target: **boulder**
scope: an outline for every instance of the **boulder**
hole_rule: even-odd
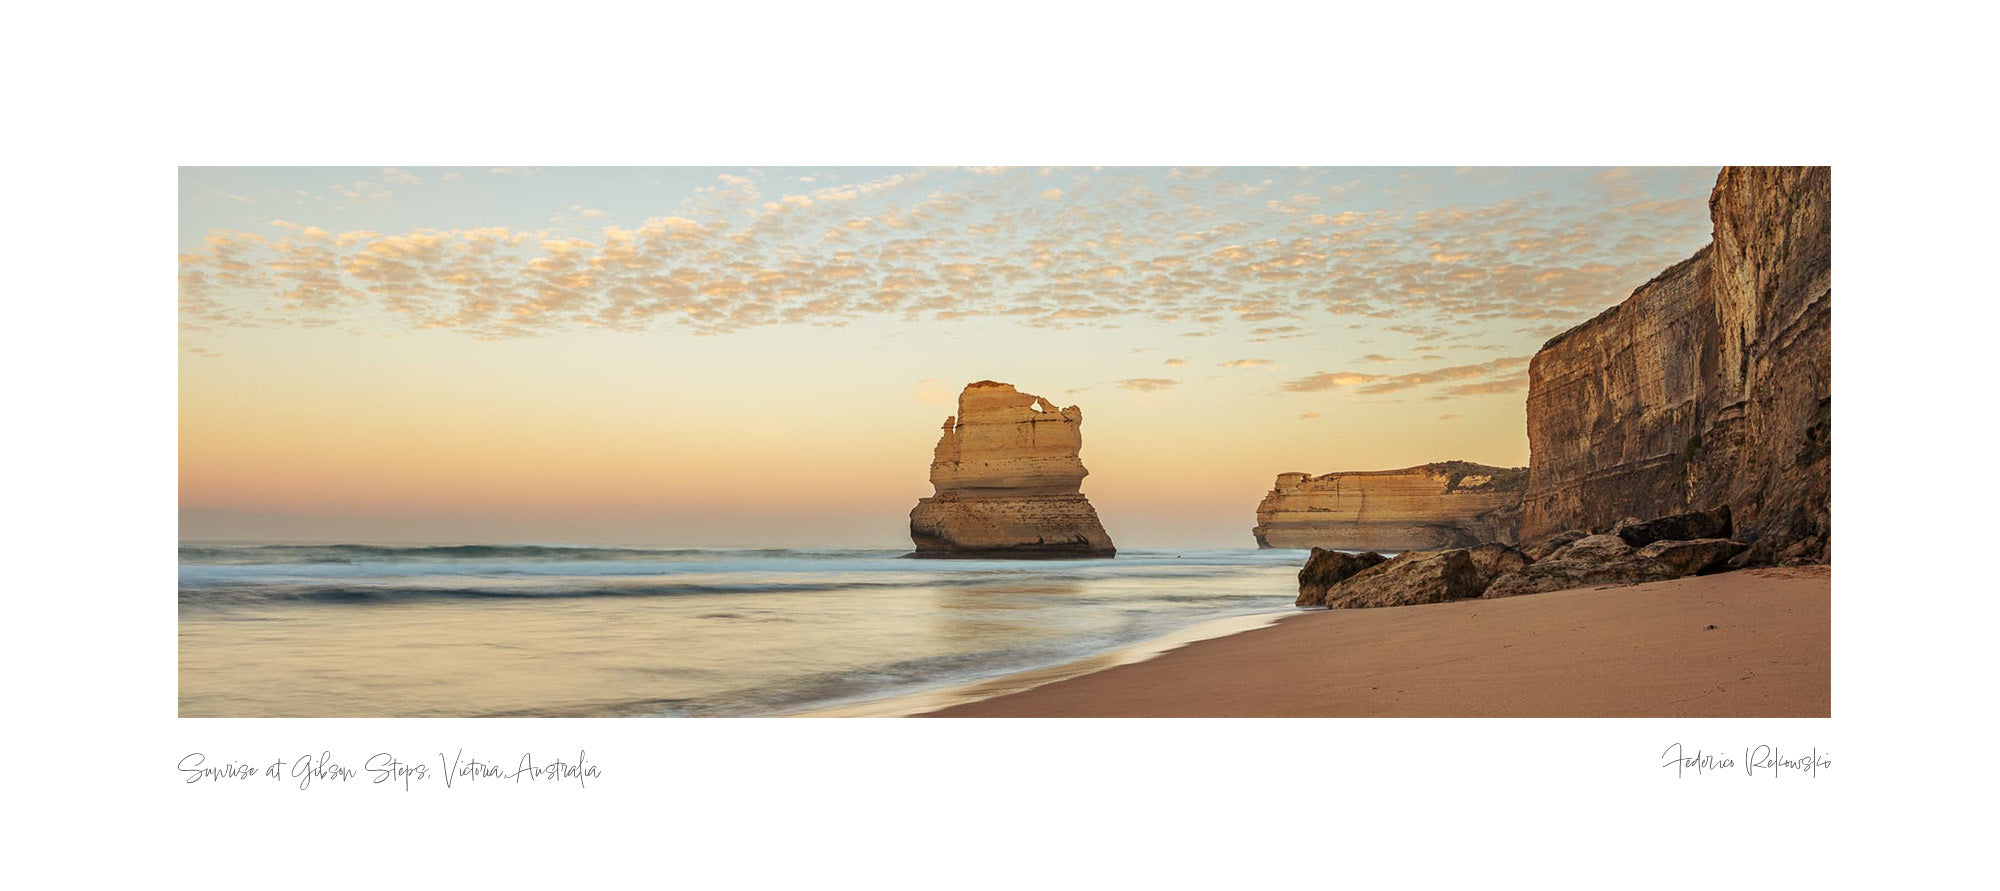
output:
[[[1656,541],[1638,550],[1635,554],[1637,558],[1655,560],[1669,567],[1679,576],[1697,575],[1725,569],[1729,560],[1750,547],[1747,543],[1718,538],[1706,539]]]
[[[1634,548],[1643,547],[1659,541],[1684,541],[1706,539],[1726,539],[1732,534],[1730,508],[1726,505],[1711,511],[1697,511],[1661,517],[1641,522],[1629,520],[1620,523],[1612,532]]]
[[[1328,589],[1343,580],[1387,561],[1383,555],[1372,551],[1359,554],[1352,554],[1315,547],[1305,565],[1298,574],[1299,592],[1295,606],[1324,606]]]
[[[1534,562],[1518,549],[1499,543],[1483,543],[1467,550],[1478,576],[1477,587],[1482,591],[1500,576],[1523,568]]]
[[[1481,596],[1488,599],[1560,590],[1611,585],[1625,585],[1667,580],[1678,577],[1673,569],[1658,560],[1633,558],[1608,560],[1550,558],[1503,575],[1486,588]]]
[[[1539,562],[1552,561],[1574,561],[1598,563],[1619,561],[1629,559],[1634,549],[1617,535],[1599,534],[1584,537],[1557,549]]]
[[[1584,530],[1574,529],[1556,533],[1539,540],[1533,544],[1523,548],[1523,552],[1532,562],[1547,559],[1553,552],[1571,543],[1588,536],[1590,533]]]
[[[1359,608],[1424,604],[1477,597],[1480,593],[1479,572],[1468,549],[1453,549],[1441,551],[1405,551],[1393,559],[1349,577],[1327,590],[1325,602],[1329,608]]]

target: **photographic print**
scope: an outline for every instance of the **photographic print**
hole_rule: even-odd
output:
[[[178,705],[179,717],[1830,717],[1831,169],[1824,167],[403,167],[180,167]]]

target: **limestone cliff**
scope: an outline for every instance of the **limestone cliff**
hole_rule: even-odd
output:
[[[911,535],[919,557],[1110,557],[1116,552],[1095,511],[1079,488],[1088,472],[1080,462],[1082,412],[1076,405],[1059,409],[1044,398],[1019,392],[1009,384],[983,380],[969,385],[960,394],[958,415],[946,418],[929,473],[935,495],[920,500],[911,513]]]
[[[1531,362],[1527,414],[1531,458],[1528,491],[1523,501],[1522,536],[1527,542],[1571,527],[1605,533],[1624,517],[1651,518],[1687,510],[1686,452],[1701,428],[1701,345],[1715,330],[1706,310],[1711,249],[1706,248],[1637,289],[1627,301],[1548,342]]]
[[[1518,512],[1526,475],[1525,468],[1500,468],[1452,460],[1396,470],[1333,473],[1316,476],[1300,473],[1281,473],[1257,509],[1258,524],[1252,530],[1260,548],[1312,548],[1394,551],[1462,547],[1483,542],[1515,542]]]
[[[1638,288],[1625,302],[1549,341],[1531,362],[1527,408],[1531,463],[1519,533],[1528,541],[1568,528],[1607,532],[1624,517],[1642,518],[1729,506],[1738,538],[1753,542],[1744,562],[1825,562],[1830,556],[1830,419],[1831,415],[1830,168],[1724,168],[1709,199],[1714,232],[1712,244]]]

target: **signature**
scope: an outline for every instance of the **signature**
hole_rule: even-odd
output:
[[[1821,770],[1830,768],[1833,762],[1815,747],[1802,754],[1795,750],[1788,753],[1773,745],[1757,745],[1743,748],[1740,760],[1734,750],[1722,751],[1693,750],[1692,755],[1677,741],[1661,752],[1662,767],[1673,767],[1677,778],[1683,778],[1691,772],[1697,777],[1711,773],[1733,772],[1740,768],[1745,776],[1756,776],[1761,771],[1775,777],[1789,773],[1815,779]]]

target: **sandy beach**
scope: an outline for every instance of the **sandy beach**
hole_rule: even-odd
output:
[[[1652,583],[1420,606],[1306,612],[1254,630],[1190,643],[1152,659],[926,713],[942,717],[1831,717],[1829,566],[1748,570]]]

